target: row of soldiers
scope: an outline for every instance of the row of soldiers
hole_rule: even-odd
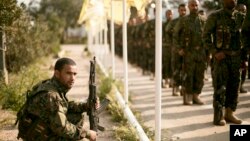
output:
[[[163,23],[162,50],[162,64],[162,73],[163,79],[167,83],[172,80],[171,85],[173,88],[173,95],[177,96],[180,87],[183,97],[183,105],[189,105],[196,104],[201,105],[206,104],[200,97],[204,83],[204,75],[208,65],[211,65],[211,71],[213,82],[214,93],[213,98],[214,116],[213,123],[216,125],[224,125],[228,122],[232,122],[236,124],[240,124],[243,122],[233,114],[236,109],[238,101],[238,91],[240,83],[240,67],[244,64],[246,60],[249,41],[247,36],[250,32],[244,32],[242,25],[242,23],[246,21],[243,13],[236,10],[237,2],[236,0],[223,0],[223,8],[211,13],[207,18],[203,11],[199,11],[200,4],[198,0],[189,0],[186,7],[185,3],[178,6],[179,17],[173,20],[173,10],[166,10],[166,22]],[[128,26],[128,56],[129,62],[142,68],[144,74],[150,74],[154,75],[155,61],[155,19],[153,19],[141,24],[132,24]],[[115,41],[116,51],[117,54],[122,57],[122,27],[116,29]],[[249,5],[250,1],[242,1],[241,4]],[[187,8],[189,9],[189,14],[186,14]]]

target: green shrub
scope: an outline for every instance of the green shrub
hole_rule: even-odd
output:
[[[139,139],[136,133],[136,132],[135,128],[128,125],[124,125],[119,127],[115,130],[115,135],[117,140],[120,141],[139,141]]]
[[[112,83],[113,81],[111,77],[100,77],[100,81],[98,85],[98,95],[100,99],[102,99],[106,97],[109,92],[110,94],[110,92],[112,88]]]
[[[19,110],[21,106],[22,106],[26,99],[26,97],[25,93],[27,90],[32,88],[32,86],[42,79],[46,78],[49,75],[46,73],[41,72],[41,69],[36,66],[31,66],[33,67],[26,68],[22,68],[20,72],[17,74],[12,74],[9,79],[9,84],[4,84],[2,80],[2,82],[0,85],[0,102],[2,106],[3,109],[10,109],[14,111],[15,111]]]

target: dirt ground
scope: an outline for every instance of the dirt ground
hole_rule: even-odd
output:
[[[17,138],[18,130],[17,131],[17,126],[14,125],[15,123],[16,116],[14,112],[9,111],[0,109],[0,141],[21,141],[21,139],[18,140]],[[111,122],[111,117],[106,110],[105,112],[101,113],[101,122],[100,120],[101,125],[105,127],[105,131],[103,132],[99,132],[98,135],[98,141],[110,141],[114,140],[113,133],[113,127],[114,123]]]
[[[14,112],[4,110],[0,109],[0,141],[18,141],[17,137],[18,131],[16,126],[14,125],[15,123],[16,116]]]

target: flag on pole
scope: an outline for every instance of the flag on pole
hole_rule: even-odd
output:
[[[99,32],[99,31],[103,29],[107,29],[106,15],[104,7],[104,5],[103,1],[97,0],[84,0],[80,14],[79,18],[78,19],[78,24],[86,23],[85,24],[85,26],[88,31],[90,27],[95,27],[92,29],[93,34],[95,34]]]
[[[80,14],[78,21],[79,24],[84,23],[85,23],[87,30],[90,25],[88,24],[94,24],[107,22],[102,20],[111,19],[111,0],[84,0]],[[127,18],[126,16],[126,22],[128,22],[131,14],[130,12],[130,8],[131,6],[135,7],[138,11],[138,15],[143,17],[145,14],[145,10],[146,6],[153,0],[126,0],[127,4],[126,11]],[[116,24],[122,24],[123,20],[123,0],[112,0],[113,6],[113,11],[114,11],[113,15],[113,19]],[[106,23],[105,26],[102,28],[106,28]]]

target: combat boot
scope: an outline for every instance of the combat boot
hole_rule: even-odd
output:
[[[224,126],[226,123],[226,122],[223,116],[222,116],[220,120],[216,122],[214,119],[214,125]]]
[[[165,80],[163,78],[162,83],[162,88],[167,88]]]
[[[234,113],[231,108],[226,108],[225,110],[225,114],[224,119],[225,117],[226,122],[230,122],[236,124],[241,124],[242,122],[242,120],[235,116]]]
[[[185,93],[183,95],[183,104],[186,105],[191,105],[192,103],[192,101],[193,95]]]
[[[199,94],[194,94],[193,97],[193,104],[204,105],[204,103],[199,96]]]
[[[241,82],[240,87],[239,89],[240,93],[247,93],[248,91],[246,89],[245,90],[243,86],[244,82]]]
[[[173,90],[172,96],[179,96],[179,92],[178,94],[179,90],[179,87],[175,86],[174,85]]]
[[[241,86],[240,89],[240,93],[247,93],[248,91]]]
[[[218,104],[218,102],[214,100],[213,103],[213,108],[214,112],[213,119],[213,124],[215,125],[224,126],[226,123],[225,118],[224,120],[223,109],[222,104],[221,106],[219,102]]]

